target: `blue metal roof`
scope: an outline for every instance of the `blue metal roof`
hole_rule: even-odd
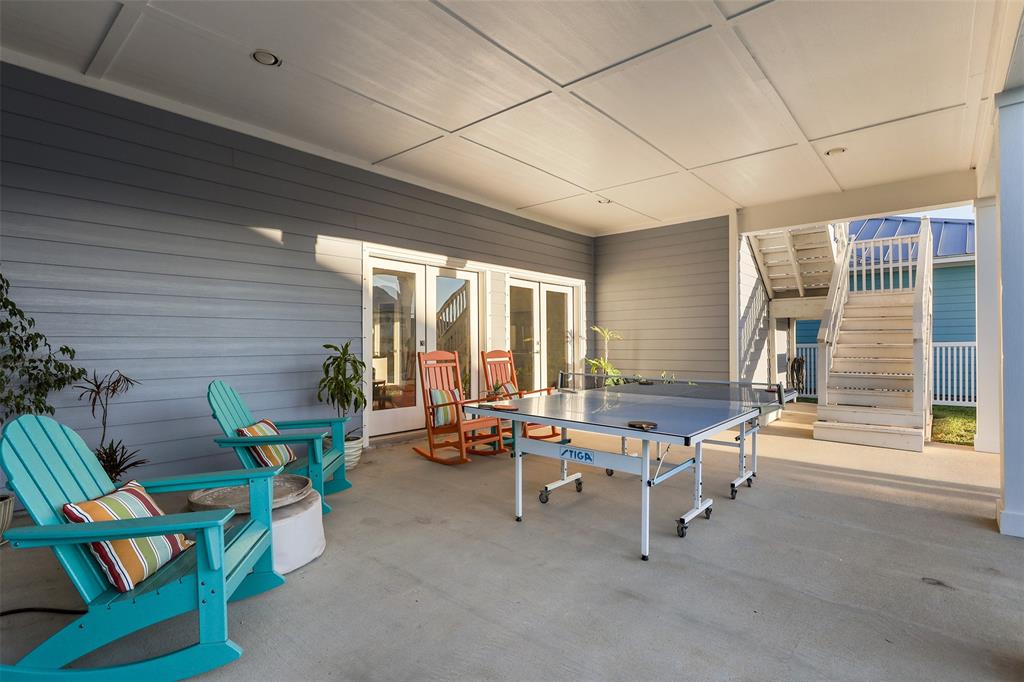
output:
[[[949,258],[975,255],[975,221],[967,219],[936,219],[931,219],[934,253],[934,258]],[[921,218],[913,217],[891,216],[890,217],[851,221],[849,225],[850,239],[857,240],[916,235],[920,232]]]

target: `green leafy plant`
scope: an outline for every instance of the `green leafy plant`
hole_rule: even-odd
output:
[[[335,407],[339,416],[345,416],[349,413],[355,413],[365,408],[367,402],[363,388],[364,384],[365,364],[360,357],[351,351],[351,341],[347,341],[340,347],[334,344],[324,344],[323,348],[334,352],[322,364],[323,373],[318,386],[317,399]]]
[[[591,373],[607,375],[605,382],[609,386],[620,382],[621,371],[616,368],[609,359],[609,348],[611,340],[621,340],[623,337],[615,330],[594,325],[590,328],[602,338],[602,355],[596,358],[589,358],[585,360]]]
[[[2,415],[0,422],[6,422],[9,418],[22,414],[54,414],[55,408],[47,401],[50,394],[68,387],[86,376],[86,371],[70,363],[75,357],[75,351],[67,345],[61,345],[55,353],[45,335],[35,330],[35,320],[27,316],[9,296],[10,282],[0,273],[0,408]]]
[[[113,371],[101,377],[95,370],[91,376],[85,376],[83,383],[74,386],[81,391],[77,399],[89,401],[91,413],[94,418],[100,413],[101,433],[98,447],[94,451],[99,461],[112,481],[118,482],[126,471],[134,467],[147,463],[148,460],[138,458],[138,450],[129,451],[121,440],[106,440],[109,404],[112,399],[123,394],[140,383],[117,370]]]
[[[98,460],[112,481],[120,481],[125,472],[134,467],[147,463],[145,459],[136,458],[140,450],[130,451],[120,440],[116,441],[111,441],[96,448],[95,453]]]

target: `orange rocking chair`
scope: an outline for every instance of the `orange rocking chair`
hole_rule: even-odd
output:
[[[514,399],[536,394],[551,394],[554,389],[550,387],[544,389],[524,391],[519,389],[517,376],[512,352],[508,350],[481,351],[481,363],[485,387],[485,394],[489,399],[500,398]],[[560,430],[552,426],[524,422],[522,435],[534,439],[561,439]],[[504,427],[504,433],[511,434],[511,427]]]
[[[497,418],[468,418],[463,411],[463,406],[481,401],[464,399],[458,353],[439,351],[417,353],[425,413],[428,449],[413,447],[414,452],[429,460],[448,465],[462,464],[471,461],[467,455],[490,455],[506,452],[499,422]],[[457,448],[459,455],[447,458],[438,457],[436,451],[443,448]]]

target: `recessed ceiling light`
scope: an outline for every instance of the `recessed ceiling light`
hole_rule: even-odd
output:
[[[608,204],[612,203],[612,200],[607,198],[600,198],[597,200],[599,204]]]
[[[827,150],[824,153],[825,156],[837,156],[846,152],[848,148],[844,147],[835,147]]]
[[[258,63],[265,66],[279,66],[282,64],[282,60],[276,55],[268,50],[258,49],[251,53],[252,59]]]

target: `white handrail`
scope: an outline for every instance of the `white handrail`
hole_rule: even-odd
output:
[[[923,418],[922,428],[927,429],[927,415],[930,411],[931,401],[931,352],[930,348],[931,322],[931,281],[932,235],[929,218],[923,217],[918,238],[918,248],[914,281],[913,326],[914,390],[913,403],[915,412]]]
[[[834,268],[824,315],[818,336],[819,349],[816,381],[819,404],[828,405],[828,374],[831,370],[832,358],[832,347],[837,339],[842,320],[844,308],[849,292],[849,281],[850,257],[854,242],[850,241],[846,243],[841,257]]]

